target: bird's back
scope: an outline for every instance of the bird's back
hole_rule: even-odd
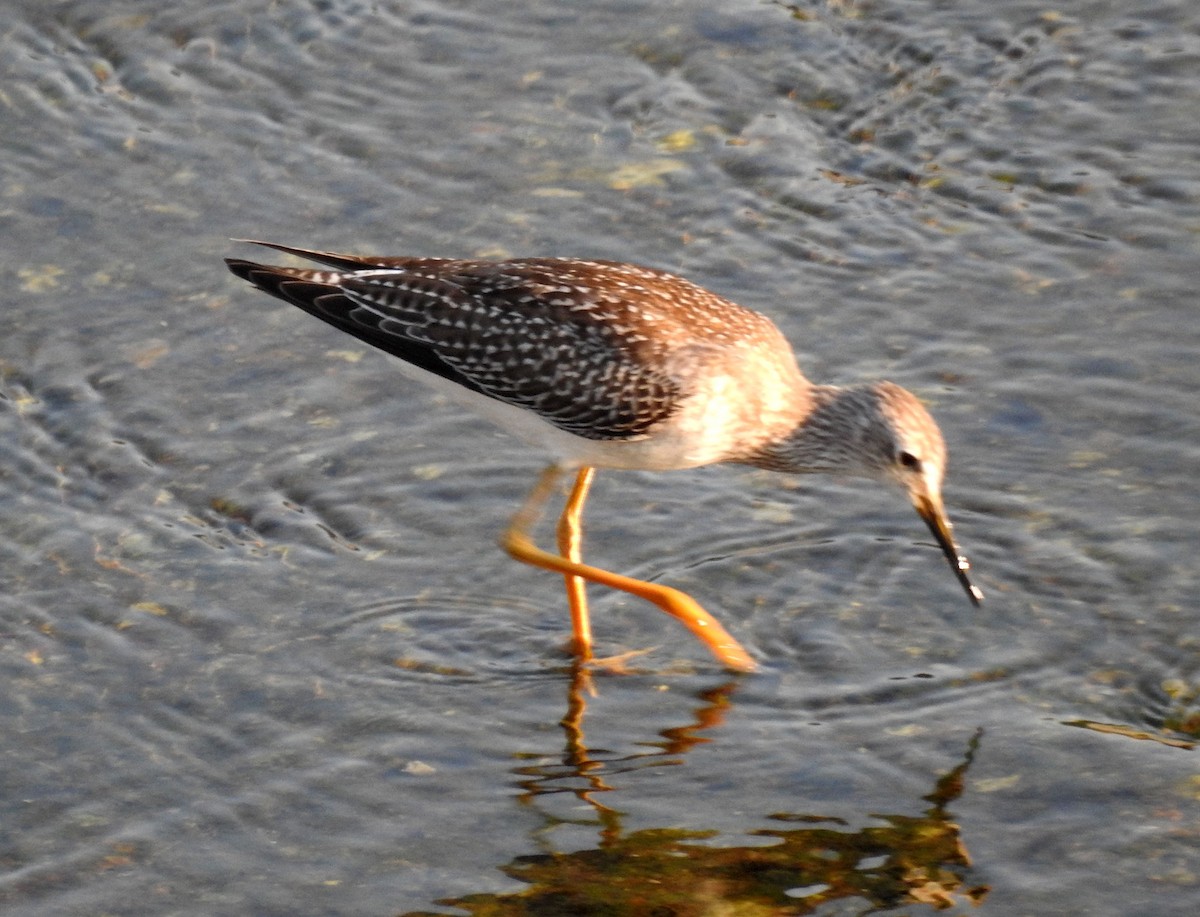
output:
[[[690,368],[715,354],[735,365],[739,351],[762,352],[764,342],[794,368],[787,343],[767,317],[741,307],[671,273],[622,263],[558,258],[533,258],[502,261],[391,257],[375,258],[270,246],[327,264],[332,270],[279,267],[228,258],[230,269],[256,286],[389,353],[477,393],[535,412],[558,429],[592,440],[633,440],[645,437],[676,414],[692,392]]]

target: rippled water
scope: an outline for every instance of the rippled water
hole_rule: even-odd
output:
[[[7,292],[0,355],[0,896],[6,914],[192,914],[601,913],[852,913],[950,908],[999,914],[1196,914],[1200,900],[1200,616],[1195,548],[1200,539],[1200,330],[1195,303],[1200,215],[1200,11],[1192,3],[703,3],[107,2],[15,0],[0,15],[0,263]],[[589,509],[589,559],[692,591],[756,654],[764,672],[730,681],[670,620],[632,598],[594,593],[601,651],[656,647],[629,677],[574,678],[560,652],[567,625],[560,580],[508,562],[493,541],[538,470],[538,456],[404,380],[386,360],[230,277],[219,261],[243,235],[347,251],[465,255],[566,254],[635,260],[674,270],[775,317],[819,382],[891,377],[927,399],[951,443],[948,503],[988,601],[973,611],[902,499],[854,481],[792,480],[739,468],[600,476]]]

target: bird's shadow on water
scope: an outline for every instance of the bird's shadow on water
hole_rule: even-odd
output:
[[[863,813],[864,827],[855,828],[844,818],[805,811],[762,813],[762,825],[746,833],[767,843],[729,846],[710,843],[721,831],[672,827],[626,830],[619,800],[625,776],[640,769],[684,764],[689,751],[714,739],[732,705],[737,681],[700,692],[689,723],[662,728],[634,754],[590,748],[583,725],[592,683],[587,670],[576,665],[570,676],[561,752],[530,751],[514,770],[517,804],[542,816],[533,840],[546,852],[516,857],[498,868],[528,887],[514,892],[470,894],[434,902],[473,915],[694,915],[713,913],[807,914],[839,900],[863,912],[920,903],[940,909],[984,900],[989,888],[972,881],[971,858],[949,808],[963,793],[966,775],[982,740],[982,730],[969,739],[960,761],[935,780],[919,815]],[[554,849],[550,833],[567,823],[596,832],[595,845],[568,853]],[[549,812],[548,800],[565,794],[574,797],[588,814],[569,819]],[[401,917],[427,917],[434,912],[408,912]]]

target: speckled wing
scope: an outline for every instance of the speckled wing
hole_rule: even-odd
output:
[[[370,344],[476,392],[532,410],[558,428],[592,440],[638,440],[677,409],[680,395],[678,383],[661,370],[661,352],[671,338],[644,334],[646,318],[628,281],[613,277],[604,263],[548,259],[502,262],[404,258],[373,259],[284,248],[333,265],[336,270],[281,268],[228,258],[230,270],[258,286]]]

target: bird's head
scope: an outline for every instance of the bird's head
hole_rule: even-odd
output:
[[[984,594],[969,580],[970,563],[959,551],[952,535],[952,526],[943,504],[941,489],[947,461],[947,452],[939,427],[918,399],[902,387],[889,382],[879,382],[867,388],[880,421],[876,431],[883,441],[878,452],[876,474],[897,484],[904,490],[916,511],[926,523],[971,602],[978,606]]]
[[[919,400],[905,389],[889,381],[851,387],[815,387],[813,409],[771,464],[779,470],[802,472],[812,471],[861,476],[884,480],[900,486],[930,530],[972,603],[978,606],[983,594],[968,578],[969,563],[958,551],[940,493],[947,460],[946,448],[939,427]]]

